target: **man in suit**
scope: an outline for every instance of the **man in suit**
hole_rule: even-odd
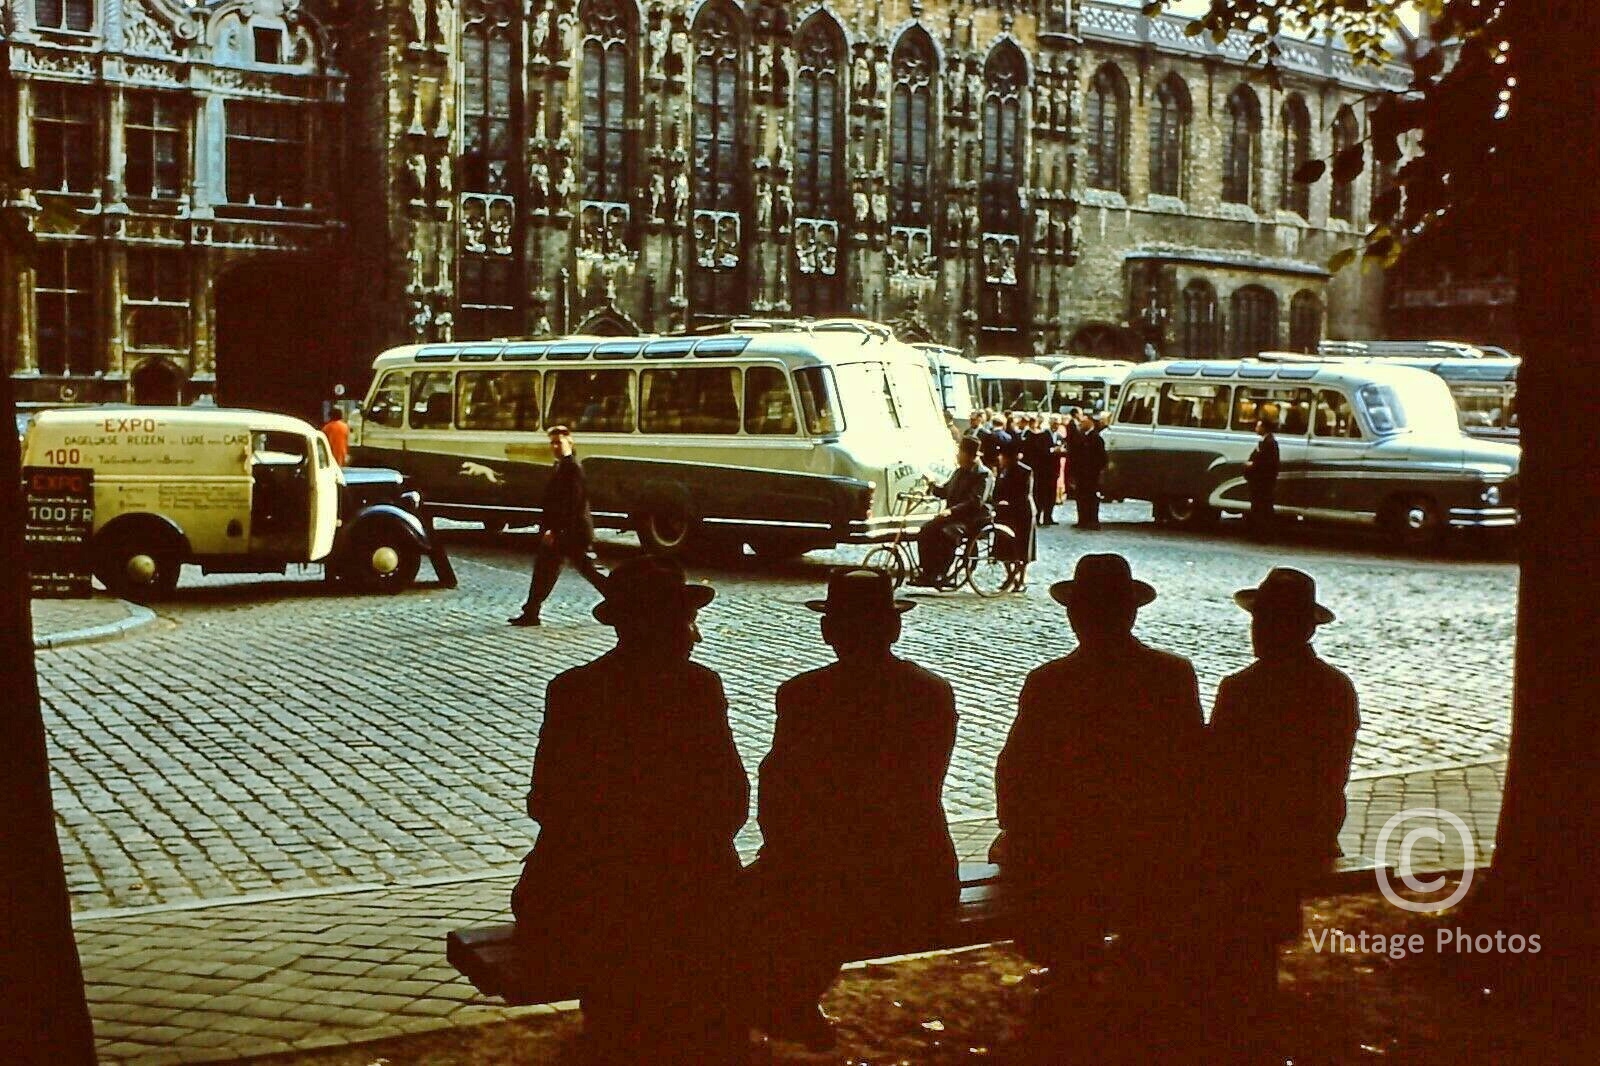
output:
[[[605,1062],[720,1062],[748,1036],[729,1015],[728,967],[721,951],[723,914],[715,907],[732,892],[742,869],[733,839],[748,819],[749,783],[727,721],[727,700],[719,676],[689,659],[698,637],[694,619],[715,595],[708,586],[686,582],[682,568],[670,561],[642,556],[618,566],[593,617],[616,630],[617,646],[594,661],[559,674],[548,685],[526,810],[541,828],[511,901],[518,932],[569,973],[581,1001],[586,1031]]]
[[[1038,416],[1034,416],[1031,428],[1022,441],[1022,460],[1032,472],[1032,499],[1039,526],[1054,525],[1053,512],[1055,502],[1057,457],[1055,453],[1056,441],[1052,432],[1044,427]]]
[[[996,764],[996,800],[1003,841],[996,855],[1021,894],[1018,944],[1027,956],[1068,970],[1094,956],[1107,933],[1119,933],[1130,950],[1149,951],[1159,970],[1162,942],[1170,945],[1182,926],[1169,872],[1188,868],[1204,727],[1195,672],[1186,659],[1147,647],[1132,632],[1137,610],[1156,599],[1152,586],[1133,579],[1126,558],[1113,554],[1088,554],[1079,559],[1073,579],[1053,584],[1050,595],[1064,607],[1079,644],[1073,652],[1033,670],[1021,691],[1016,719]]]
[[[559,424],[548,431],[554,462],[541,505],[541,521],[528,597],[520,613],[509,620],[512,626],[539,626],[541,606],[553,589],[564,563],[568,563],[598,591],[605,594],[605,577],[590,556],[594,532],[582,467],[575,454],[571,429]]]
[[[1107,463],[1107,453],[1103,436],[1104,424],[1086,411],[1080,417],[1080,432],[1073,460],[1073,474],[1078,517],[1077,528],[1088,530],[1099,530],[1099,487],[1101,475]]]
[[[978,462],[980,443],[974,438],[966,437],[958,443],[958,467],[943,486],[929,484],[929,492],[946,502],[946,507],[918,532],[919,572],[911,578],[914,585],[935,586],[943,580],[951,565],[957,545],[986,516],[991,477],[990,472]]]
[[[1306,884],[1341,854],[1338,836],[1345,819],[1345,791],[1359,724],[1358,696],[1349,677],[1317,656],[1311,642],[1317,627],[1334,621],[1334,613],[1317,602],[1315,580],[1299,570],[1274,568],[1259,587],[1236,592],[1235,601],[1251,615],[1251,636],[1256,662],[1221,682],[1209,728],[1211,822],[1216,828],[1225,899],[1232,900],[1228,957],[1240,982],[1239,996],[1253,1000],[1276,988],[1275,944],[1301,934],[1300,898]]]
[[[1007,426],[1007,418],[1002,414],[996,413],[992,417],[988,433],[979,437],[981,448],[980,457],[984,467],[992,471],[997,468],[1000,449],[1011,436]]]
[[[821,615],[822,636],[838,656],[834,664],[796,676],[778,688],[773,747],[760,766],[758,812],[764,842],[757,861],[745,874],[752,946],[759,945],[753,974],[760,1008],[755,1020],[773,1035],[801,1039],[814,1048],[831,1044],[831,1029],[817,1002],[845,961],[912,942],[918,931],[949,917],[960,896],[957,863],[942,804],[942,789],[955,742],[956,712],[952,688],[944,679],[892,653],[911,601],[895,599],[888,575],[872,570],[851,570],[830,578],[826,598],[805,605]]]
[[[1275,492],[1280,464],[1280,450],[1274,434],[1278,426],[1278,407],[1273,404],[1263,404],[1254,429],[1261,439],[1245,464],[1245,478],[1249,489],[1250,507],[1247,518],[1248,523],[1255,536],[1264,540],[1271,536],[1275,522]]]

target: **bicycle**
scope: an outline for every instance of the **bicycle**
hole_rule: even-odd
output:
[[[987,598],[999,595],[1006,590],[1020,564],[994,557],[995,532],[1000,528],[987,516],[974,531],[964,536],[955,554],[951,567],[938,587],[955,589],[965,585],[980,597]],[[897,525],[893,540],[869,551],[862,561],[862,566],[881,570],[887,574],[897,590],[919,566],[913,543],[904,538],[905,523]],[[900,493],[895,499],[903,505],[903,510],[896,512],[896,517],[907,517],[917,504],[928,502],[937,498],[922,493]]]

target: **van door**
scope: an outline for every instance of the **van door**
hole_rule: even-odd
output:
[[[318,432],[311,439],[314,467],[310,479],[309,524],[309,542],[306,561],[316,561],[327,557],[332,551],[340,517],[340,507],[343,481],[339,466],[333,459],[331,449],[324,435]]]
[[[296,432],[253,429],[251,457],[252,488],[250,542],[251,553],[282,561],[306,561],[313,522],[313,480],[310,438]]]

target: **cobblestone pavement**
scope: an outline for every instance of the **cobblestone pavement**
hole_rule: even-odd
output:
[[[425,587],[391,599],[333,595],[316,579],[186,578],[174,602],[160,606],[160,621],[121,641],[41,651],[38,659],[52,753],[62,843],[78,912],[317,887],[403,882],[505,869],[525,852],[533,828],[521,810],[547,680],[609,647],[611,633],[589,617],[595,593],[572,574],[563,578],[538,630],[506,627],[525,594],[530,536],[461,534],[453,540],[460,589]],[[1130,506],[1110,508],[1104,533],[1045,528],[1027,594],[983,601],[968,593],[926,595],[908,619],[902,651],[950,676],[960,700],[961,727],[945,800],[953,818],[992,811],[992,770],[1027,670],[1070,647],[1071,635],[1046,589],[1085,550],[1122,550],[1161,596],[1141,613],[1139,631],[1148,640],[1194,659],[1208,704],[1220,678],[1249,662],[1247,623],[1230,594],[1283,563],[1315,573],[1340,622],[1323,631],[1318,647],[1356,677],[1365,712],[1355,769],[1369,773],[1492,759],[1506,751],[1516,567],[1482,551],[1456,551],[1434,558],[1391,555],[1350,536],[1299,536],[1286,545],[1263,549],[1226,530],[1204,536],[1156,529]],[[857,548],[781,565],[696,566],[720,591],[701,619],[705,640],[696,657],[724,674],[739,748],[752,774],[770,742],[772,693],[781,679],[829,659],[803,599],[817,594],[829,565],[860,558]],[[1118,712],[1115,691],[1061,694]],[[601,553],[612,563],[635,549],[619,538]]]
[[[155,621],[153,615],[146,609],[106,595],[101,594],[89,599],[41,599],[31,601],[33,638],[36,649],[41,649],[116,638],[127,634],[144,624]]]
[[[245,904],[173,908],[78,921],[77,934],[102,1063],[138,1066],[235,1058],[334,1045],[575,1008],[571,1003],[509,1008],[479,994],[445,962],[443,938],[451,929],[505,921],[514,875],[507,873],[467,881],[329,893]],[[1480,828],[1478,861],[1488,857],[1503,783],[1503,761],[1469,767],[1353,781],[1349,791],[1350,815],[1342,838],[1348,853],[1371,855],[1381,823],[1402,806],[1439,806]],[[997,828],[991,818],[953,823],[951,833],[964,860],[982,860]],[[1465,858],[1458,846],[1412,856],[1418,869],[1459,868]]]

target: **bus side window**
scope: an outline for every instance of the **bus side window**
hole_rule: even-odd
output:
[[[1343,394],[1330,390],[1321,390],[1317,395],[1314,425],[1314,435],[1320,438],[1338,438],[1359,439],[1362,435],[1349,401]]]
[[[1312,400],[1311,389],[1297,389],[1281,404],[1280,425],[1279,432],[1289,436],[1304,436],[1310,427]]]
[[[564,425],[578,432],[631,432],[633,428],[632,372],[627,370],[601,370],[561,369],[546,374],[547,407],[545,424],[549,426]]]
[[[405,373],[398,371],[391,371],[385,375],[363,416],[379,425],[389,428],[400,428],[404,423],[407,383]]]
[[[410,422],[412,429],[449,429],[453,420],[453,384],[451,372],[447,371],[414,372],[411,377]]]
[[[654,369],[642,371],[640,389],[640,430],[649,433],[733,434],[738,431],[739,420],[738,409],[739,370],[735,367],[700,367],[696,368]]]
[[[1158,385],[1153,382],[1137,382],[1126,389],[1124,398],[1117,420],[1119,424],[1150,425],[1154,424]]]
[[[841,432],[842,424],[838,416],[838,400],[831,369],[824,367],[811,367],[797,370],[794,376],[803,415],[806,434],[813,436],[830,436]]]
[[[792,435],[798,430],[792,396],[783,369],[774,367],[754,366],[746,369],[744,387],[744,423],[746,433],[766,435]]]
[[[537,372],[527,370],[514,371],[463,371],[458,374],[457,395],[457,425],[463,430],[536,430],[539,424]]]

